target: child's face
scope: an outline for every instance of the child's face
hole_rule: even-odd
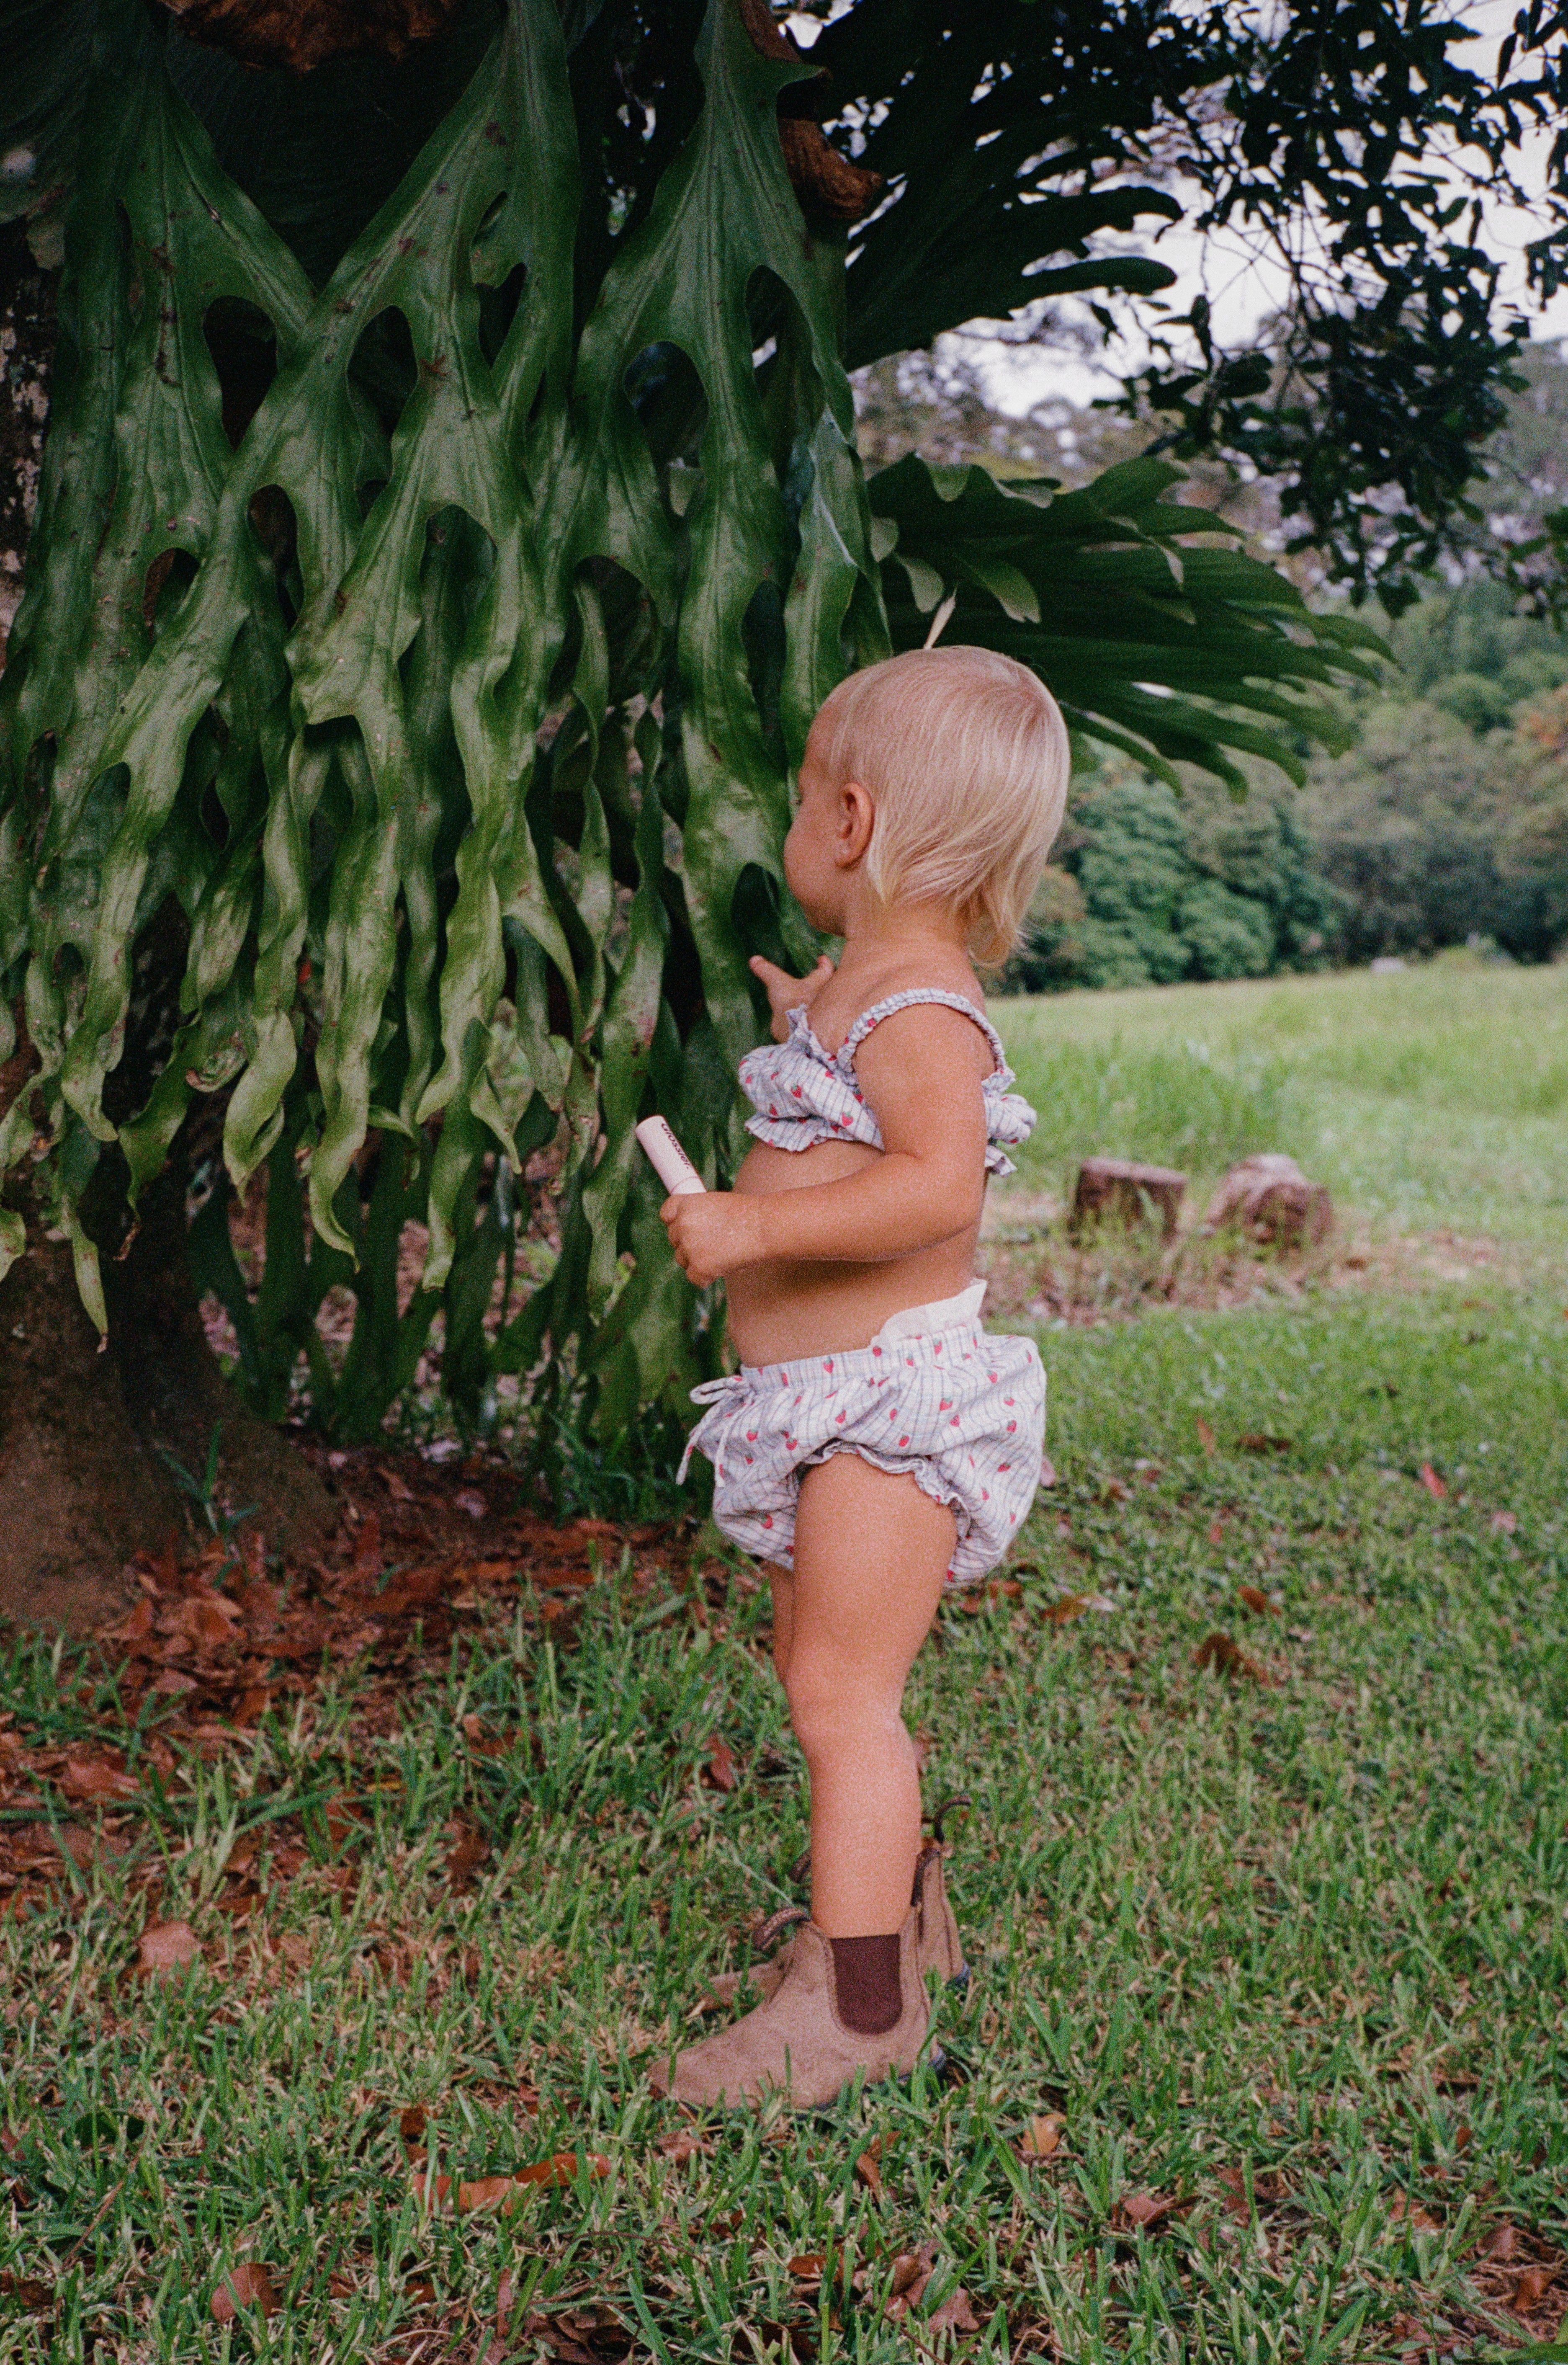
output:
[[[834,784],[820,757],[816,731],[812,729],[799,769],[797,811],[783,848],[786,883],[813,927],[842,935],[856,870],[869,841],[874,813],[868,791],[857,782]]]

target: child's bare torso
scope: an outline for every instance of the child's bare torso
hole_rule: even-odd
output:
[[[870,1263],[770,1261],[733,1272],[726,1284],[729,1338],[744,1363],[758,1365],[867,1346],[893,1315],[906,1308],[952,1297],[972,1279],[979,1227],[976,1223],[915,1253]],[[884,973],[834,975],[810,1002],[811,1025],[820,1043],[830,1052],[841,1045],[862,1009],[905,989],[935,985],[983,1004],[972,970],[957,958],[937,974],[927,965],[917,977],[894,967]],[[866,1170],[884,1153],[861,1142],[824,1140],[804,1149],[784,1149],[758,1141],[743,1162],[734,1187],[737,1193],[760,1195],[843,1180]],[[985,1038],[975,1033],[976,1079],[983,1079],[993,1064]]]

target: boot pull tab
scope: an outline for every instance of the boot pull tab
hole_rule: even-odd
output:
[[[973,1810],[973,1803],[969,1794],[957,1793],[946,1796],[933,1810],[931,1821],[935,1840],[938,1845],[946,1845],[947,1838],[946,1820],[957,1813],[958,1817],[956,1835],[966,1828]]]
[[[810,1916],[805,1908],[791,1906],[779,1909],[755,1927],[750,1941],[755,1956],[759,1959],[770,1954],[785,1930],[809,1921]]]

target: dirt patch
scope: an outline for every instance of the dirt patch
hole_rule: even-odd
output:
[[[1363,1228],[1348,1226],[1318,1246],[1294,1250],[1260,1248],[1235,1230],[1207,1236],[1194,1220],[1166,1242],[1152,1225],[1128,1229],[1109,1223],[1075,1240],[1065,1203],[1050,1194],[1001,1196],[987,1209],[978,1266],[988,1280],[987,1320],[1005,1317],[1081,1327],[1127,1320],[1164,1305],[1220,1311],[1337,1290],[1398,1292],[1473,1281],[1521,1286],[1525,1273],[1495,1241],[1442,1231],[1376,1240]]]

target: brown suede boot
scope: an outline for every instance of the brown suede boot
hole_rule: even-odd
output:
[[[920,1975],[935,1970],[945,1983],[961,1992],[967,1989],[969,1974],[946,1889],[943,1846],[935,1841],[924,1843],[915,1871],[913,1900],[917,1918],[917,1946]],[[765,2002],[778,1990],[796,1935],[792,1930],[772,1956],[744,1970],[718,1975],[710,1984],[711,1996],[720,2004]],[[754,1940],[760,1953],[792,1919],[807,1919],[800,1909],[787,1909],[764,1923]]]
[[[736,2108],[759,2102],[771,2092],[784,2093],[797,2111],[830,2105],[858,2073],[868,2082],[913,2070],[929,2029],[930,2008],[918,1959],[919,1911],[913,1906],[898,1935],[901,2012],[895,2025],[882,2034],[864,2034],[846,2026],[838,2012],[832,1942],[810,1922],[790,1941],[781,1977],[768,2000],[726,2029],[680,2053],[671,2065],[660,2065],[652,2080],[655,2092],[696,2107],[719,2105]]]

